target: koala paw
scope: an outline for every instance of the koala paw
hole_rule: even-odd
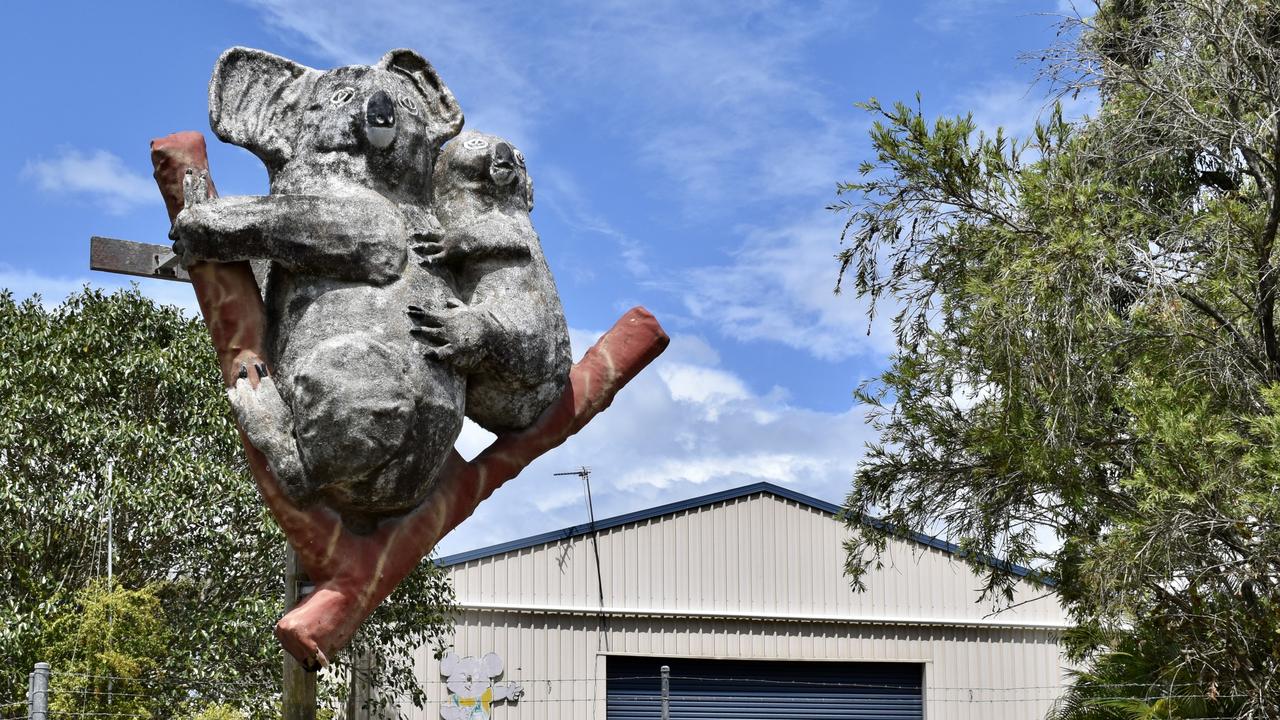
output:
[[[469,368],[477,362],[486,328],[484,313],[466,305],[455,299],[449,299],[442,310],[428,310],[418,306],[409,306],[406,313],[414,324],[410,331],[411,335],[426,345],[425,355],[430,359],[449,362],[457,367]]]
[[[209,201],[209,184],[207,171],[189,167],[183,177],[183,192],[184,208],[175,218],[168,237],[174,241],[173,252],[179,257],[183,267],[188,267],[204,258],[198,250],[206,244],[208,234],[205,230],[207,221],[197,207]]]
[[[412,251],[422,259],[418,263],[424,267],[461,260],[466,254],[465,247],[456,233],[436,233],[417,237],[411,246]]]
[[[250,383],[250,368],[242,364],[235,384],[226,391],[238,423],[252,444],[265,455],[278,481],[292,494],[301,488],[304,480],[302,462],[293,434],[293,414],[285,402],[263,363],[253,365],[259,382],[256,388]]]
[[[187,169],[184,174],[183,183],[184,209],[196,204],[209,200],[209,179],[207,170],[201,170],[193,167]]]

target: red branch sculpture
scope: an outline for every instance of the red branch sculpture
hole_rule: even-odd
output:
[[[346,530],[336,513],[322,506],[300,507],[291,501],[271,472],[264,456],[240,432],[250,467],[261,496],[298,555],[300,563],[316,584],[316,590],[278,621],[275,632],[283,647],[309,670],[319,669],[350,640],[356,629],[435,546],[442,537],[474,512],[476,506],[538,457],[565,441],[611,404],[617,392],[665,349],[670,340],[651,313],[640,307],[628,311],[572,369],[564,393],[530,428],[500,436],[470,463],[453,451],[433,492],[421,505],[405,516],[384,520],[372,534],[358,535]],[[241,364],[271,363],[264,346],[265,308],[248,262],[223,263],[201,262],[188,269],[202,313],[210,331],[225,383],[232,387]],[[172,220],[183,207],[183,177],[189,168],[208,171],[205,141],[199,132],[184,132],[151,141],[154,174]]]

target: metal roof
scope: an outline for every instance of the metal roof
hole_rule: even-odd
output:
[[[445,567],[585,535],[593,531],[601,531],[705,506],[758,494],[769,494],[835,516],[844,511],[841,506],[768,482],[760,482],[595,521],[594,529],[590,523],[582,524],[442,557],[436,560],[437,565]],[[917,532],[909,532],[902,536],[907,539],[961,557],[966,554],[958,546],[945,540]],[[982,558],[983,563],[1023,577],[1034,576],[1042,582],[1052,585],[1052,581],[1031,569],[996,558]],[[863,515],[862,522],[880,529],[887,526],[881,519]]]

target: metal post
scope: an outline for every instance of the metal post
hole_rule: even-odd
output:
[[[31,676],[31,689],[29,711],[29,720],[48,720],[48,692],[50,669],[49,663],[40,662],[35,665],[34,671]]]
[[[669,701],[669,691],[670,669],[666,664],[660,667],[661,679],[661,693],[660,720],[670,720]]]
[[[113,589],[113,502],[114,498],[113,475],[113,460],[108,460],[106,470],[107,480],[107,580],[108,593]]]
[[[289,653],[285,652],[284,657],[282,706],[284,720],[316,720],[316,673],[306,671]],[[302,585],[311,583],[300,566],[296,553],[291,545],[287,545],[285,581],[286,579],[285,612],[295,607],[303,594]]]

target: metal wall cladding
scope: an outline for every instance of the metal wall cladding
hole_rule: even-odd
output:
[[[606,713],[609,720],[660,720],[661,678],[655,677],[663,665],[669,667],[669,717],[673,720],[777,720],[920,720],[922,716],[922,665],[911,663],[782,662],[614,656],[608,659]]]
[[[853,593],[843,573],[845,528],[829,512],[763,492],[625,525],[599,533],[603,598],[599,592],[590,537],[576,537],[451,566],[460,612],[451,646],[464,656],[496,652],[507,661],[504,679],[523,683],[527,694],[517,703],[494,706],[493,720],[603,720],[606,716],[608,661],[624,656],[782,661],[907,662],[922,666],[925,717],[967,720],[1042,718],[1063,687],[1063,662],[1056,636],[1067,620],[1052,594],[1044,588],[1018,587],[1014,608],[999,612],[989,603],[977,602],[978,577],[952,554],[911,541],[892,540],[882,568],[866,576],[867,592]],[[432,702],[410,717],[435,719],[448,695],[431,648],[418,652],[418,670]]]
[[[828,513],[764,493],[601,531],[598,536],[605,607],[724,614],[786,615],[963,620],[990,623],[1041,623],[1061,626],[1066,618],[1052,595],[1025,582],[1018,589],[1013,608],[998,612],[994,604],[977,602],[976,581],[970,568],[950,553],[907,540],[892,540],[882,568],[866,576],[866,592],[853,592],[844,573],[845,552],[842,546],[850,531]],[[580,537],[472,561],[451,568],[458,598],[467,602],[522,606],[596,607],[601,604],[590,536]]]

